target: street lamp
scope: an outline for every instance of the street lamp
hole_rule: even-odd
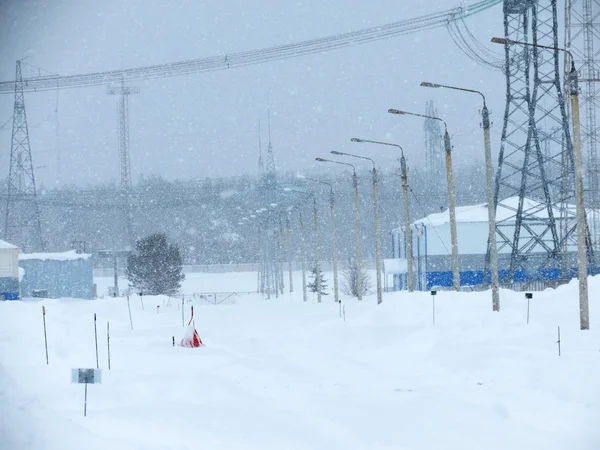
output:
[[[395,109],[389,109],[387,113],[402,115],[408,115],[441,121],[445,127],[444,140],[448,195],[450,227],[452,255],[453,286],[456,291],[460,291],[460,281],[456,222],[454,189],[451,154],[452,148],[446,122],[442,119],[438,117],[402,111]]]
[[[335,218],[335,202],[333,188],[331,184],[327,182],[319,180],[308,178],[304,178],[307,180],[323,184],[329,186],[330,192],[330,214],[332,226],[333,239],[332,244],[332,260],[334,276],[334,296],[335,302],[339,302],[338,276],[337,263],[337,238]]]
[[[314,247],[315,255],[315,280],[317,292],[318,302],[320,304],[322,300],[321,281],[320,254],[319,232],[318,223],[318,212],[316,202],[316,197],[311,191],[307,194],[312,197],[313,203],[314,232],[315,244],[315,249]]]
[[[401,152],[401,157],[400,161],[401,165],[401,174],[403,197],[406,244],[407,272],[407,277],[408,291],[413,293],[414,289],[413,253],[412,250],[412,231],[410,227],[409,202],[408,195],[408,185],[406,161],[404,156],[403,149],[400,145],[391,143],[356,138],[352,138],[350,141],[360,143],[368,143],[391,146],[398,147]]]
[[[341,156],[346,156],[363,159],[371,161],[373,167],[372,172],[373,194],[375,225],[375,241],[376,263],[376,274],[377,280],[376,284],[377,292],[377,303],[382,304],[382,294],[381,271],[380,233],[380,226],[378,202],[378,184],[376,166],[374,161],[370,158],[337,151],[332,151],[329,153]]]
[[[567,88],[569,91],[572,115],[574,171],[577,232],[578,264],[579,297],[580,315],[580,330],[589,330],[589,311],[587,274],[586,225],[584,201],[583,175],[582,162],[581,137],[579,112],[578,83],[578,75],[575,68],[573,55],[567,49],[517,41],[509,39],[495,37],[490,41],[507,46],[513,44],[528,46],[557,51],[562,51],[568,54],[571,61],[570,72],[565,74]]]
[[[306,259],[305,236],[301,207],[296,209],[298,210],[300,230],[301,236],[301,254],[302,262],[301,260],[302,279],[303,297],[303,301],[306,302],[307,300],[307,295],[306,272],[305,263]]]
[[[358,180],[355,168],[355,166],[349,163],[348,163],[316,157],[315,160],[321,162],[333,163],[352,167],[353,171],[352,181],[353,181],[354,202],[355,218],[356,257],[356,268],[357,292],[356,292],[358,300],[362,300],[364,284],[362,269],[361,248],[360,223],[360,216],[358,200]]]
[[[486,98],[480,91],[452,86],[426,82],[422,82],[420,86],[434,88],[442,88],[478,94],[483,98],[482,119],[482,125],[484,136],[484,149],[486,169],[486,188],[488,207],[488,227],[490,251],[490,262],[491,282],[493,306],[493,311],[500,311],[499,289],[498,260],[495,215],[494,195],[492,187],[493,179],[491,148],[489,112],[486,105]]]

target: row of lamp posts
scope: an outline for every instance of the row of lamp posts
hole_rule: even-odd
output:
[[[571,53],[565,49],[511,40],[503,38],[493,38],[491,42],[507,45],[518,45],[531,46],[568,53],[571,60],[571,70],[565,76],[571,103],[571,114],[573,133],[575,189],[576,204],[580,324],[581,329],[589,329],[589,316],[587,274],[586,228],[584,203],[581,140],[579,117],[578,78]],[[484,94],[476,90],[427,82],[423,82],[420,86],[432,88],[441,88],[477,94],[482,97],[483,105],[481,110],[484,139],[484,152],[486,168],[486,194],[488,206],[488,244],[490,252],[490,273],[493,311],[500,311],[498,263],[493,182],[489,113]],[[460,280],[453,177],[452,166],[452,148],[446,122],[438,117],[403,111],[389,108],[388,113],[399,115],[407,115],[441,121],[444,125],[444,146],[446,166],[451,243],[453,286],[456,291],[460,290]],[[409,211],[407,167],[402,147],[397,144],[357,138],[351,138],[352,142],[394,146],[400,149],[401,176],[404,208],[404,224],[406,240],[407,282],[409,292],[414,292],[414,273],[412,265],[412,237]],[[380,225],[378,205],[378,177],[375,163],[371,158],[332,150],[334,155],[365,159],[371,161],[373,167],[372,171],[377,287],[377,302],[382,304],[380,232]],[[358,207],[358,181],[355,166],[346,162],[320,158],[315,159],[320,162],[340,164],[351,167],[353,171],[352,175],[354,195],[356,250],[356,265],[359,282],[357,296],[360,301],[363,293],[360,224],[360,215]],[[333,261],[335,301],[339,302],[337,265],[334,192],[331,184],[319,180],[309,179],[311,181],[327,184],[330,189],[330,211],[333,228]],[[321,302],[321,273],[319,259],[318,226],[318,216],[316,201],[313,194],[314,223],[317,261],[316,275],[317,291]],[[302,231],[302,241],[304,253],[304,236]]]

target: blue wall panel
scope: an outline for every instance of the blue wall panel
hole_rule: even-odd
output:
[[[0,280],[0,296],[6,300],[19,300],[19,282],[17,278],[1,277]]]
[[[86,259],[63,260],[48,260],[32,259],[20,260],[19,264],[25,271],[21,284],[21,295],[24,297],[31,297],[32,290],[40,290],[44,289],[48,291],[48,297],[53,298],[69,297],[74,298],[93,299],[94,292],[93,287],[93,263],[91,258]]]

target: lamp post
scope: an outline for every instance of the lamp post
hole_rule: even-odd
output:
[[[319,162],[333,163],[352,167],[353,171],[352,181],[353,181],[354,204],[355,216],[355,227],[356,249],[356,262],[357,292],[356,292],[358,300],[362,300],[364,286],[363,282],[362,269],[361,246],[360,225],[360,215],[358,201],[358,179],[354,165],[348,163],[320,158],[314,158]]]
[[[486,169],[486,189],[488,208],[488,227],[490,251],[490,264],[491,280],[493,311],[500,311],[499,291],[498,258],[496,236],[495,210],[493,188],[492,189],[493,178],[493,174],[491,150],[490,127],[489,111],[488,111],[484,94],[479,91],[475,90],[426,82],[422,82],[420,86],[434,88],[442,88],[478,94],[483,98],[482,119],[482,125],[484,136],[484,149]]]
[[[289,285],[289,289],[290,295],[293,291],[293,283],[292,268],[291,245],[291,227],[289,217],[289,211],[285,211],[286,240],[287,253],[288,263]]]
[[[494,37],[491,42],[506,45],[515,44],[557,51],[562,51],[568,54],[571,61],[570,72],[565,74],[567,88],[569,92],[571,107],[571,114],[573,133],[573,147],[575,190],[577,233],[578,265],[579,298],[580,316],[580,330],[589,330],[589,314],[588,291],[587,272],[586,225],[584,201],[583,175],[581,141],[580,121],[579,117],[578,76],[574,63],[574,59],[570,51],[562,48],[529,43]]]
[[[301,260],[302,279],[303,297],[303,301],[306,302],[307,300],[307,294],[306,273],[305,262],[306,258],[305,237],[303,221],[301,208],[298,208],[299,220],[300,229],[301,237],[301,254],[302,262]]]
[[[389,109],[387,113],[402,115],[408,115],[430,119],[441,121],[445,127],[444,140],[445,154],[448,196],[451,243],[452,259],[453,285],[456,291],[460,291],[460,277],[459,270],[458,249],[456,223],[454,186],[453,179],[452,163],[451,152],[452,148],[446,122],[442,119],[438,117],[425,115],[403,111],[395,109]]]
[[[404,156],[403,149],[400,145],[391,143],[356,138],[352,138],[351,141],[361,143],[368,143],[398,147],[401,152],[401,156],[400,160],[401,166],[401,174],[404,210],[405,233],[406,239],[407,274],[408,291],[413,293],[414,289],[413,251],[412,253],[412,231],[410,225],[409,203],[408,192],[408,182],[406,161]]]
[[[377,303],[382,304],[382,294],[381,271],[380,233],[380,226],[378,202],[378,180],[375,162],[370,158],[337,151],[331,151],[332,154],[369,160],[372,164],[373,204],[374,208],[375,228],[375,239],[376,275]]]
[[[332,263],[333,267],[334,287],[334,298],[335,302],[339,302],[338,276],[337,263],[337,238],[335,216],[335,201],[333,188],[331,184],[327,182],[310,178],[306,178],[307,180],[327,185],[330,191],[330,215],[332,226]]]

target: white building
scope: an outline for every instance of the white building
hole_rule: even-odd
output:
[[[452,287],[452,268],[449,211],[445,211],[427,216],[412,223],[413,265],[415,276],[415,288],[421,290],[429,290],[434,287]],[[487,203],[456,208],[457,237],[458,245],[460,278],[462,286],[482,284],[488,238],[488,212]],[[548,253],[547,248],[554,248],[552,234],[541,232],[547,228],[548,211],[544,205],[531,199],[526,199],[523,210],[527,212],[527,227],[522,226],[519,242],[520,247],[529,249],[529,258],[545,268],[535,272],[520,270],[515,271],[515,281],[530,281],[541,276],[546,280],[555,280],[559,278],[560,270],[554,261],[546,263]],[[511,246],[507,242],[512,243],[515,229],[515,219],[519,198],[511,197],[499,202],[496,214],[500,280],[507,274],[510,261]],[[406,259],[404,227],[392,231],[393,258]],[[576,263],[575,256],[577,249],[574,235],[573,239],[567,242],[568,266],[575,272]],[[406,275],[394,275],[394,290],[406,289]],[[558,210],[552,210],[558,229],[566,222]],[[574,205],[569,210],[569,220],[574,219]]]
[[[19,253],[17,247],[4,241],[0,240],[0,300],[19,300]]]

